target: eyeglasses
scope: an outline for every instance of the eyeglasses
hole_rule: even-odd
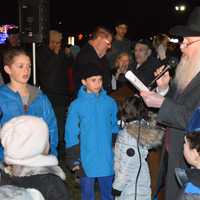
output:
[[[199,42],[200,42],[200,40],[194,40],[196,41],[192,41],[187,43],[182,43],[180,44],[180,48],[187,48],[193,44]]]

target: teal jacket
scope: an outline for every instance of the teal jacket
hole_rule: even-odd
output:
[[[78,98],[71,103],[68,111],[68,115],[65,127],[65,136],[66,148],[69,148],[80,143],[80,156],[81,164],[84,170],[85,174],[89,177],[96,177],[109,176],[114,174],[113,165],[112,134],[117,134],[119,130],[117,123],[117,105],[115,101],[109,96],[108,96],[104,90],[101,90],[99,94],[91,93],[87,93],[84,86],[82,86],[79,91]]]
[[[17,116],[24,115],[31,115],[43,118],[47,124],[49,129],[50,141],[50,152],[55,155],[57,155],[57,151],[58,135],[57,125],[55,115],[52,107],[46,95],[42,93],[42,91],[34,86],[28,85],[29,93],[30,94],[29,99],[27,111],[24,110],[24,107],[20,96],[18,92],[15,92],[10,89],[7,85],[2,85],[0,88],[0,109],[2,113],[2,115],[0,119],[0,124],[1,126],[12,118]],[[3,149],[1,145],[0,146],[0,160],[3,160]]]

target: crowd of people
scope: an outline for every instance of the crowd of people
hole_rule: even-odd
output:
[[[164,191],[165,200],[183,200],[200,198],[200,170],[200,100],[199,96],[200,62],[200,7],[196,7],[190,14],[186,25],[176,26],[169,30],[170,34],[182,38],[179,44],[174,45],[167,34],[158,34],[152,39],[142,38],[133,42],[126,37],[128,26],[125,21],[118,21],[114,26],[114,34],[106,27],[100,25],[95,28],[91,37],[82,47],[74,48],[64,45],[62,33],[56,30],[50,30],[48,42],[37,45],[36,62],[37,82],[33,86],[30,78],[32,69],[32,57],[29,50],[20,43],[19,33],[13,31],[9,33],[6,43],[0,47],[0,63],[1,67],[0,88],[0,175],[0,197],[5,200],[14,199],[40,200],[45,199],[70,200],[74,198],[68,187],[65,172],[76,173],[80,180],[80,191],[82,200],[95,200],[95,183],[98,182],[100,196],[102,200],[125,200],[158,198],[159,192]],[[158,147],[162,149],[156,192],[152,194],[150,172],[146,159],[150,150]],[[150,89],[147,91],[139,91],[126,79],[125,75],[130,70]],[[120,101],[112,96],[115,91],[121,91],[123,97]],[[171,65],[171,61],[175,61],[176,66],[159,76],[167,66]],[[125,89],[132,92],[127,96],[123,96]],[[176,49],[180,43],[180,50]]]

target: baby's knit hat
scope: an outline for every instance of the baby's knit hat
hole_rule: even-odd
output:
[[[48,127],[45,121],[41,118],[33,116],[24,115],[22,116],[16,117],[5,123],[0,132],[0,137],[2,145],[4,149],[4,160],[6,164],[12,165],[35,166],[50,166],[58,164],[57,157],[50,155],[43,155],[43,152],[48,148],[49,142],[49,136]]]

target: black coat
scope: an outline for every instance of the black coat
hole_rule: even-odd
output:
[[[166,200],[176,199],[178,193],[181,192],[181,188],[179,187],[175,177],[175,168],[187,168],[183,155],[183,151],[184,137],[186,133],[185,129],[189,120],[191,117],[192,113],[200,104],[200,73],[198,73],[189,84],[181,94],[177,95],[176,92],[176,85],[173,83],[159,111],[158,117],[158,121],[168,127],[169,137],[169,145],[167,170],[166,183],[165,194],[166,192]],[[164,159],[161,164],[161,168],[165,167]]]
[[[43,196],[44,196],[45,200],[70,200],[73,198],[70,198],[69,192],[66,185],[62,180],[61,178],[55,175],[51,174],[34,175],[30,176],[20,177],[10,176],[1,171],[1,180],[0,185],[12,185],[20,187],[29,188],[34,188],[40,191]]]
[[[137,67],[137,63],[134,63],[132,67],[132,70],[135,75],[148,87],[148,86],[153,80],[155,78],[154,73],[157,68],[160,67],[161,63],[161,61],[155,57],[151,55],[152,56],[149,56],[147,60],[138,68],[135,67]]]
[[[55,94],[65,96],[67,96],[68,81],[67,78],[67,66],[68,68],[71,62],[67,56],[61,51],[58,55],[54,53],[54,52],[47,47],[43,46],[45,47],[39,47],[37,52],[36,61],[37,83],[45,93],[49,94]]]

